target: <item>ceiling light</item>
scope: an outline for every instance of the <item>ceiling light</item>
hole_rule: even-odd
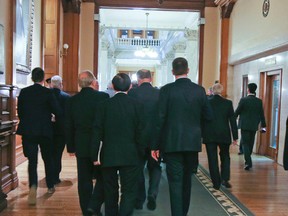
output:
[[[140,48],[142,49],[137,49],[134,53],[135,56],[138,57],[142,57],[157,58],[158,56],[158,54],[153,48],[149,47],[147,43],[148,43],[148,36],[147,38],[148,30],[148,19],[149,13],[146,13],[146,22],[145,39],[146,39],[144,47]]]

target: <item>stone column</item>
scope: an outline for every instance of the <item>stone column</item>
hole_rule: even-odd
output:
[[[107,85],[107,74],[109,70],[108,65],[108,52],[109,46],[110,46],[108,41],[104,39],[105,40],[101,40],[101,44],[99,56],[98,75],[99,89],[101,90],[105,90]]]
[[[187,40],[186,45],[186,59],[188,60],[189,72],[188,76],[193,82],[198,83],[199,73],[199,58],[198,39],[198,30],[186,29],[185,34],[186,35],[184,35]]]

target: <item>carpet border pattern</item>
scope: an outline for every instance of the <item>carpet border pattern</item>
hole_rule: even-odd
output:
[[[245,207],[243,207],[247,209],[245,210],[238,204],[236,202],[240,203],[235,197],[231,198],[232,194],[228,195],[221,187],[219,191],[213,188],[213,185],[209,176],[201,166],[198,170],[197,174],[195,176],[198,180],[211,195],[219,204],[227,214],[227,215],[232,216],[251,216],[255,215],[253,214]]]

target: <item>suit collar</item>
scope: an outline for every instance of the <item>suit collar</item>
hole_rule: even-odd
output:
[[[139,87],[150,86],[152,87],[151,83],[147,82],[142,83]]]
[[[174,82],[191,82],[191,80],[190,79],[186,77],[183,77],[178,79]]]
[[[91,87],[86,87],[82,88],[80,92],[84,92],[97,91],[95,90]]]

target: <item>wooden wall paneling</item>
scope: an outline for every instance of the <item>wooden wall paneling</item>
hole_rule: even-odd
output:
[[[57,0],[43,0],[42,9],[43,7],[43,66],[45,73],[45,79],[53,76],[54,75],[59,74],[59,67],[58,69],[59,61],[59,46],[58,48],[59,40],[59,1]]]
[[[94,18],[94,55],[93,68],[93,72],[96,78],[98,78],[98,65],[99,49],[99,20],[95,20]],[[95,3],[95,5],[94,14],[98,14],[99,16],[99,7],[97,3]]]
[[[222,18],[221,23],[221,51],[220,70],[220,82],[223,86],[223,90],[222,94],[225,98],[227,95],[227,82],[228,64],[228,59],[229,41],[229,25],[230,19],[228,18]]]
[[[16,170],[15,157],[15,130],[17,121],[13,119],[15,119],[16,110],[15,109],[16,87],[9,85],[0,85],[0,123],[1,121],[0,128],[0,211],[7,207],[7,203],[6,198],[6,194],[18,186],[18,179]]]
[[[202,23],[199,27],[199,63],[198,67],[199,69],[198,80],[198,84],[201,85],[202,85],[203,79],[203,63],[204,59],[203,57],[204,51],[203,53],[204,47],[204,26]],[[200,12],[200,17],[203,18],[205,17],[204,10],[203,8]]]
[[[78,57],[79,49],[79,18],[80,18],[78,13],[69,12],[65,12],[67,13],[64,13],[64,23],[63,40],[63,44],[67,43],[69,47],[67,51],[67,55],[63,55],[63,80],[64,90],[70,93],[73,93],[78,92],[78,81],[79,59],[79,55]]]

